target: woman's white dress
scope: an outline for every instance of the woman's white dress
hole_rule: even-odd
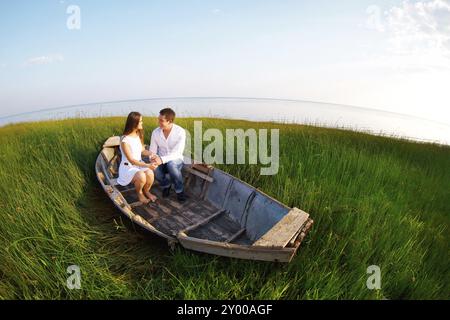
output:
[[[130,163],[122,149],[122,145],[120,145],[120,149],[122,154],[122,158],[119,169],[119,175],[117,183],[123,186],[130,184],[134,176],[137,172],[142,171],[144,172],[150,169],[146,167],[135,166]],[[140,139],[137,135],[137,137],[124,136],[121,141],[126,143],[130,146],[131,155],[133,159],[138,161],[142,161],[142,156],[143,147]]]

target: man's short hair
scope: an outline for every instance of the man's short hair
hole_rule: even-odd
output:
[[[170,108],[165,108],[161,110],[160,110],[159,114],[162,116],[164,116],[166,120],[173,122],[174,122],[176,113]]]

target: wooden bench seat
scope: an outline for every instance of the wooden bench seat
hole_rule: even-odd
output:
[[[285,247],[292,239],[292,238],[299,234],[299,232],[305,224],[309,218],[309,214],[297,208],[293,208],[276,224],[265,234],[252,245],[256,245],[254,246]]]
[[[189,168],[186,168],[186,171],[203,179],[209,182],[213,182],[214,180],[214,179],[206,174],[203,173],[195,169],[191,168],[187,167]]]

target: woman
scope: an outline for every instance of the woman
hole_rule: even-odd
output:
[[[120,149],[122,153],[122,158],[119,170],[119,176],[117,182],[123,186],[133,183],[138,196],[139,201],[147,205],[150,201],[154,202],[158,198],[153,194],[149,192],[154,180],[154,175],[153,171],[156,169],[157,165],[153,163],[149,164],[142,161],[142,155],[147,156],[152,156],[152,153],[144,149],[143,142],[144,133],[143,132],[143,124],[142,115],[137,112],[131,112],[128,116],[122,138],[121,139]]]

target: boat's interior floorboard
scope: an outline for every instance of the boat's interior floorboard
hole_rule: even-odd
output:
[[[189,232],[188,235],[196,238],[205,239],[222,242],[225,242],[229,239],[233,237],[237,232],[241,230],[241,225],[237,222],[232,220],[229,215],[225,213],[212,220],[207,224],[199,227]],[[235,244],[237,243],[245,245],[251,245],[253,242],[247,236],[244,232],[241,236],[229,242]]]
[[[133,211],[138,214],[160,231],[166,234],[174,236],[180,231],[199,222],[216,213],[218,209],[207,201],[194,196],[187,191],[188,198],[186,202],[181,204],[177,201],[176,196],[173,190],[168,198],[163,198],[160,190],[156,187],[151,190],[158,198],[157,202],[134,207]],[[224,242],[229,239],[241,229],[239,222],[233,221],[225,211],[207,223],[187,232],[187,235],[196,238],[215,241]],[[117,186],[118,190],[122,192],[122,194],[129,204],[134,203],[138,201],[137,194],[133,188]],[[237,244],[251,245],[254,241],[250,240],[244,231],[240,236],[229,242]]]

